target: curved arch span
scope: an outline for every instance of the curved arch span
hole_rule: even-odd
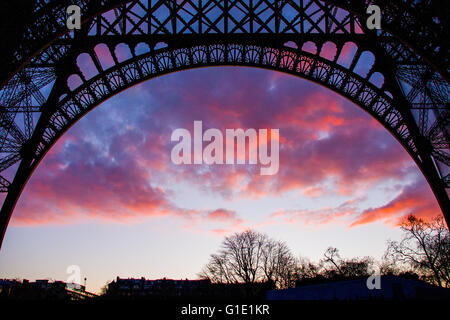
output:
[[[87,4],[88,13],[82,29],[74,36],[59,32],[64,19],[55,15],[57,22],[54,29],[44,31],[29,47],[26,41],[17,50],[21,68],[0,91],[0,98],[8,97],[0,108],[1,122],[0,173],[18,162],[19,166],[11,183],[0,174],[0,190],[7,193],[0,214],[1,242],[16,203],[28,179],[45,154],[65,131],[90,110],[112,96],[138,83],[167,73],[201,67],[227,65],[258,67],[292,74],[318,83],[344,96],[365,110],[380,122],[405,148],[417,164],[430,184],[448,223],[450,222],[450,201],[447,191],[450,187],[448,121],[448,97],[442,96],[442,92],[448,92],[448,84],[418,55],[406,48],[387,32],[378,34],[367,32],[358,19],[358,15],[345,10],[336,14],[349,1],[325,1],[339,6],[327,6],[320,0],[296,1],[282,1],[281,7],[270,1],[263,1],[253,4],[263,13],[242,12],[250,21],[240,23],[234,12],[246,1],[227,2],[227,8],[211,1],[206,7],[186,8],[171,1],[147,1],[104,0],[105,8],[95,5],[96,1],[78,0]],[[60,7],[52,1],[38,10],[36,18],[50,15]],[[105,67],[95,49],[98,44],[103,44],[111,58],[110,65]],[[45,98],[39,90],[55,81],[49,95]],[[204,11],[217,7],[222,14],[215,18]],[[90,61],[89,73],[82,65],[83,55]],[[25,125],[17,123],[16,114],[23,114]],[[423,85],[425,79],[437,87],[432,90]],[[122,42],[128,55],[123,58],[119,46]],[[40,35],[42,30],[38,26],[29,33]],[[33,124],[33,111],[39,114],[37,124]],[[185,16],[185,10],[199,12],[189,17]],[[20,66],[11,61],[12,73]],[[143,44],[149,49],[141,52],[139,44]],[[438,101],[430,106],[420,101]],[[263,14],[268,10],[272,15]]]
[[[168,73],[202,67],[231,65],[236,66],[258,67],[283,72],[321,84],[347,98],[377,119],[403,145],[420,167],[420,163],[415,157],[415,145],[405,121],[395,106],[395,100],[387,93],[355,72],[318,55],[288,47],[278,48],[263,47],[252,44],[234,43],[214,43],[214,44],[180,48],[167,47],[150,51],[139,55],[132,54],[131,58],[118,63],[87,80],[79,68],[75,68],[73,72],[66,73],[59,84],[58,94],[53,95],[53,104],[48,104],[42,114],[34,135],[36,143],[27,146],[27,156],[21,164],[16,177],[24,177],[20,183],[15,182],[15,186],[21,186],[13,193],[9,192],[5,204],[15,205],[28,179],[45,155],[62,135],[73,125],[91,110],[114,95],[142,82]],[[70,90],[69,78],[76,75],[82,79],[81,84]],[[73,58],[77,62],[79,55]]]

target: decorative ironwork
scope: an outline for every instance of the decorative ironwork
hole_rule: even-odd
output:
[[[0,191],[7,193],[0,215],[0,228],[3,236],[16,202],[26,182],[36,166],[61,135],[74,123],[90,110],[110,97],[131,86],[162,74],[203,66],[233,65],[240,66],[255,66],[288,73],[319,83],[348,98],[372,115],[399,140],[424,173],[446,217],[450,222],[449,181],[450,165],[448,55],[448,29],[444,20],[448,15],[437,9],[439,1],[412,1],[298,0],[186,0],[180,1],[132,0],[83,0],[59,1],[41,0],[22,7],[27,25],[17,28],[10,48],[1,54],[3,63],[0,77]],[[83,13],[83,29],[69,32],[65,26],[65,8],[70,4],[80,5]],[[368,31],[364,22],[366,7],[375,2],[383,11],[382,31]],[[106,66],[102,55],[109,55],[114,63]],[[87,71],[80,63],[80,59],[91,64]],[[117,54],[118,47],[127,52],[127,56]]]

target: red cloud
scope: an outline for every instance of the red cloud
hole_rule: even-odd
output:
[[[399,224],[406,215],[412,214],[425,219],[429,219],[434,217],[441,213],[440,209],[435,198],[426,182],[421,179],[415,183],[403,189],[401,193],[394,199],[383,206],[376,208],[366,209],[350,226],[356,226],[373,222],[379,220],[383,220],[390,224]]]

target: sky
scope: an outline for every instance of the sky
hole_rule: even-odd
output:
[[[441,214],[437,202],[421,172],[403,148],[388,131],[362,109],[335,93],[314,83],[289,75],[261,69],[237,67],[211,67],[169,74],[135,86],[115,96],[93,110],[70,129],[47,154],[28,183],[14,211],[0,254],[0,278],[53,279],[65,281],[67,266],[79,265],[82,278],[87,277],[87,290],[95,292],[116,277],[193,279],[219,246],[225,236],[248,229],[264,232],[274,239],[285,241],[294,253],[317,261],[329,246],[337,247],[344,257],[368,256],[381,258],[388,239],[398,240],[402,235],[397,225],[405,215],[411,213],[427,218]],[[202,121],[204,130],[215,127],[222,132],[229,128],[280,129],[279,171],[277,175],[259,175],[259,165],[175,165],[169,156],[176,142],[171,142],[172,131],[182,127],[193,133],[193,122]]]

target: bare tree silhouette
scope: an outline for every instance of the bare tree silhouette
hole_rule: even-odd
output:
[[[199,275],[202,279],[208,279],[215,283],[239,283],[252,284],[257,283],[270,282],[278,288],[287,288],[295,285],[296,276],[297,260],[293,255],[288,247],[285,243],[270,238],[266,235],[252,230],[248,230],[243,232],[234,234],[225,238],[217,254],[211,254],[210,260]]]
[[[316,268],[318,274],[327,279],[345,279],[354,278],[365,277],[369,276],[369,272],[370,268],[374,265],[374,261],[371,257],[367,257],[346,259],[342,258],[339,253],[338,249],[333,247],[329,247],[324,253],[324,257]]]
[[[411,268],[420,275],[422,279],[443,287],[450,287],[450,234],[442,216],[437,217],[428,222],[413,215],[409,215],[402,224],[401,228],[404,232],[403,238],[399,241],[389,241],[385,257],[392,260],[396,264],[403,264]]]

